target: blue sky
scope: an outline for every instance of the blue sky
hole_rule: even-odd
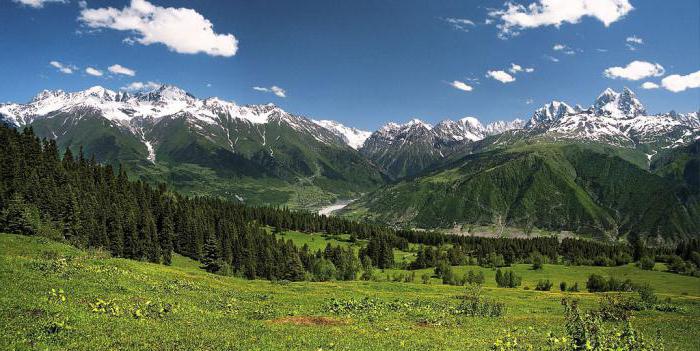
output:
[[[700,90],[692,73],[700,71],[700,3],[696,0],[661,1],[607,0],[614,8],[585,8],[586,0],[566,0],[562,9],[558,0],[528,1],[515,0],[510,7],[503,1],[248,1],[92,1],[0,0],[0,77],[0,101],[26,102],[41,89],[81,90],[97,84],[116,90],[136,82],[173,83],[199,97],[217,96],[243,104],[272,102],[291,112],[319,119],[334,119],[351,126],[372,130],[389,121],[403,122],[415,117],[434,123],[442,119],[475,116],[483,122],[528,118],[534,109],[553,99],[588,106],[605,87],[631,87],[652,113],[675,109],[682,112],[700,110]],[[141,28],[120,24],[127,10],[145,6],[155,14],[186,13],[169,11],[186,8],[192,31],[162,23],[145,23]],[[107,68],[117,64],[129,70],[114,70],[132,75],[112,73]],[[213,29],[199,33],[203,21],[210,21]],[[469,85],[470,92],[453,87],[454,81]],[[90,66],[103,74],[95,77],[85,71]],[[282,98],[270,89],[275,86],[285,91]],[[513,62],[523,69],[515,73],[509,71]],[[642,89],[644,82],[654,83],[658,88]]]

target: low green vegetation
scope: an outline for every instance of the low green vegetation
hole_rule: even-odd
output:
[[[81,250],[40,237],[0,234],[0,349],[99,350],[124,349],[181,350],[201,349],[218,350],[230,349],[369,350],[383,349],[464,350],[502,349],[515,338],[521,344],[537,349],[553,346],[570,347],[588,342],[592,345],[613,345],[615,335],[631,336],[650,350],[659,350],[650,343],[663,344],[666,350],[694,350],[700,335],[700,286],[696,278],[658,271],[643,270],[632,264],[616,267],[591,267],[544,264],[542,270],[533,270],[530,264],[516,264],[506,269],[522,277],[522,287],[510,289],[496,288],[495,269],[476,266],[452,266],[452,271],[458,275],[485,276],[483,284],[475,282],[461,286],[443,285],[430,268],[412,271],[375,269],[374,274],[380,278],[390,274],[416,272],[414,282],[361,281],[298,282],[251,280],[211,274],[200,268],[201,264],[174,253],[170,266],[111,257],[103,250]],[[542,279],[584,283],[591,274],[621,277],[636,282],[649,282],[650,289],[618,294],[627,300],[605,302],[605,293],[524,290]],[[425,273],[431,274],[427,285],[419,277]],[[571,350],[575,348],[550,348],[554,350]]]

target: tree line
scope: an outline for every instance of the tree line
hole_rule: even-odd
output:
[[[544,238],[493,238],[447,235],[438,232],[400,229],[311,213],[267,206],[254,207],[210,197],[185,197],[161,185],[151,185],[141,181],[130,180],[123,169],[97,163],[94,158],[87,159],[81,150],[75,156],[69,147],[61,154],[54,140],[39,140],[29,127],[21,131],[3,126],[0,130],[0,231],[44,236],[66,241],[78,247],[102,247],[115,256],[166,264],[171,264],[173,251],[202,262],[207,270],[253,278],[298,280],[303,279],[355,279],[358,273],[364,271],[363,276],[372,276],[367,267],[394,268],[393,249],[409,250],[409,243],[423,244],[417,251],[418,258],[410,268],[434,267],[443,259],[454,265],[476,263],[497,267],[525,261],[535,253],[555,262],[559,256],[575,264],[622,264],[643,255],[677,254],[686,261],[698,256],[698,240],[682,243],[676,248],[657,250],[626,244],[611,245],[588,240]],[[356,254],[349,248],[331,247],[314,252],[277,237],[265,227],[273,227],[277,233],[283,229],[333,234],[351,234],[351,241],[362,239],[368,243]]]

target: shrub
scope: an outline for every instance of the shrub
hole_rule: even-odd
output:
[[[463,301],[455,308],[454,312],[455,315],[485,317],[499,317],[505,314],[505,304],[491,299],[487,299],[482,296],[482,289],[480,285],[476,284],[467,284],[465,294],[463,297]]]
[[[485,278],[483,272],[479,271],[479,272],[475,274],[472,270],[469,270],[465,275],[463,278],[464,285],[469,284],[474,284],[481,285],[485,282]]]
[[[579,292],[579,289],[578,282],[575,282],[574,285],[570,286],[568,289],[568,291],[573,292]]]
[[[498,287],[514,288],[520,286],[522,281],[521,277],[517,275],[512,271],[506,271],[504,274],[499,268],[496,273],[496,280]]]
[[[645,256],[643,257],[642,257],[638,263],[638,265],[641,269],[646,270],[653,270],[655,266],[655,261],[653,257]]]
[[[586,287],[589,292],[595,292],[618,291],[632,291],[634,287],[632,282],[628,279],[624,281],[621,281],[613,277],[609,277],[607,281],[603,276],[595,274],[591,274],[587,282]]]
[[[653,305],[657,303],[657,298],[653,289],[648,283],[635,287],[638,294],[641,301],[646,304]]]
[[[550,291],[553,284],[550,280],[546,279],[548,280],[539,280],[535,288],[535,290],[540,291]]]
[[[421,280],[423,284],[429,284],[431,276],[427,273],[425,273],[421,275]]]
[[[538,253],[534,253],[531,259],[532,263],[532,269],[535,270],[539,270],[543,269],[543,265],[545,261],[545,260],[544,256],[537,252]]]
[[[560,291],[565,292],[567,289],[567,283],[563,281],[561,281],[559,287],[560,287]]]

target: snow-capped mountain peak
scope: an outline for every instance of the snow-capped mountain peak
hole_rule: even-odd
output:
[[[628,118],[632,118],[643,115],[646,115],[646,111],[644,107],[633,92],[628,88],[626,86],[620,94],[610,88],[606,88],[598,97],[595,101],[593,107],[596,115],[622,119]]]
[[[356,128],[348,127],[338,122],[329,120],[313,120],[313,122],[330,131],[344,140],[347,145],[355,149],[359,149],[370,136],[372,132],[361,130]]]
[[[566,115],[576,113],[576,109],[575,109],[563,102],[554,100],[535,111],[527,125],[527,128],[533,128],[552,123],[560,119]]]

